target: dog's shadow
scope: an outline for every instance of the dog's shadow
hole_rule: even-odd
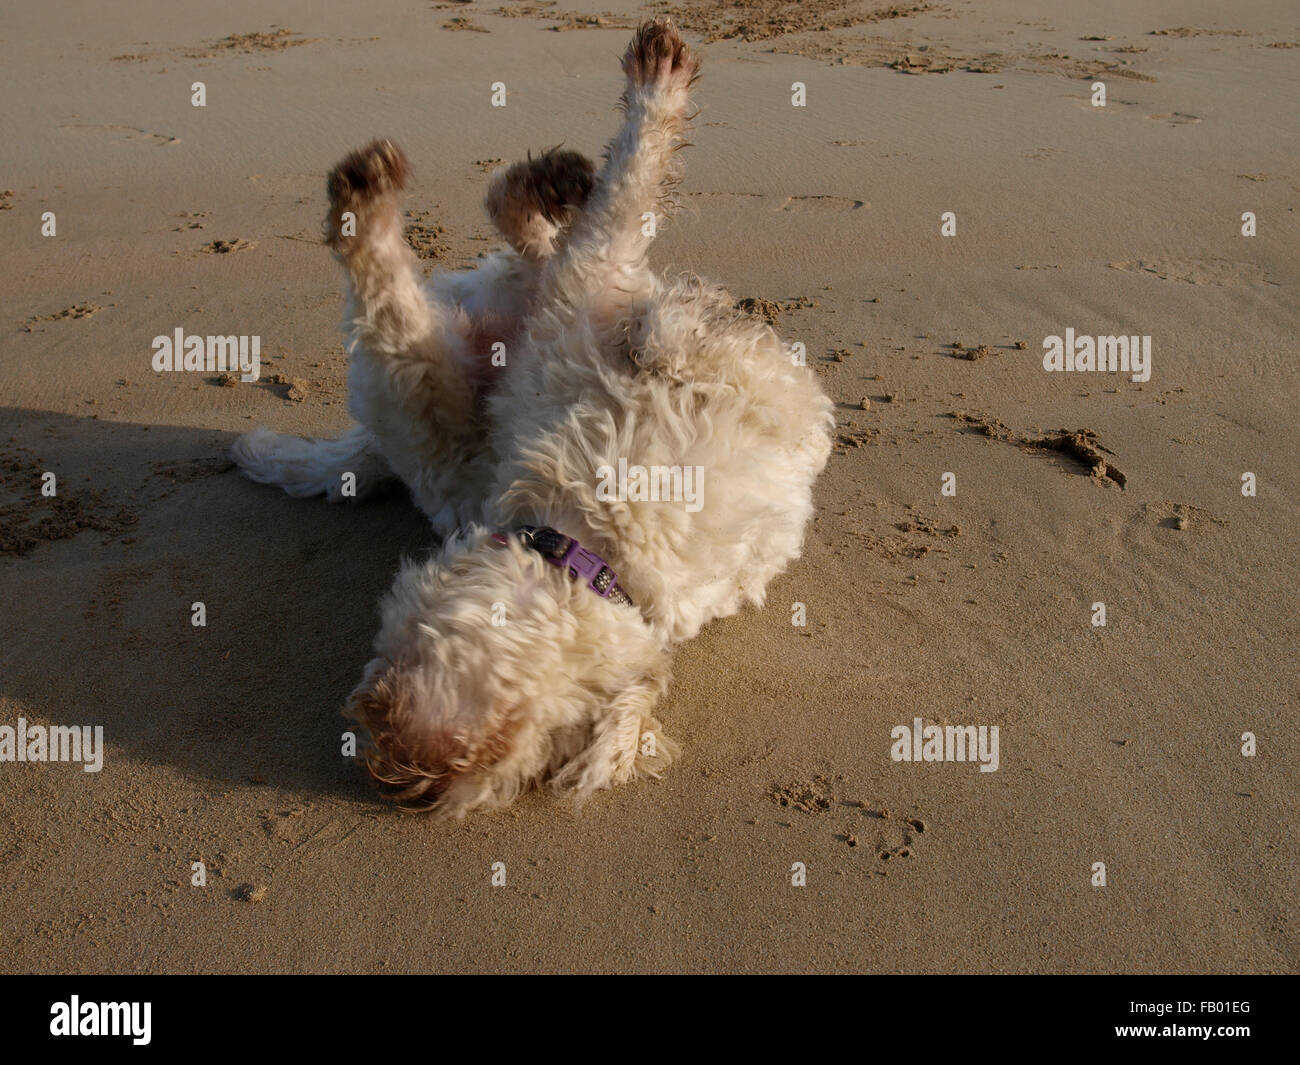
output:
[[[243,479],[226,457],[233,435],[189,428],[118,423],[0,407],[0,584],[3,588],[0,664],[0,724],[24,715],[33,723],[104,726],[105,772],[119,751],[227,786],[260,783],[368,800],[375,796],[360,770],[344,756],[346,722],[339,711],[369,658],[380,602],[403,556],[420,557],[438,545],[425,520],[401,489],[356,504],[295,498]]]

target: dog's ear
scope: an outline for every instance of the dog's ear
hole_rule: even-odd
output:
[[[432,720],[422,722],[417,717],[420,711],[409,674],[391,665],[373,679],[363,683],[353,692],[344,714],[361,724],[369,735],[364,754],[367,769],[376,780],[392,789],[386,796],[399,804],[416,808],[431,808],[437,804],[462,765],[465,752],[434,727]]]
[[[487,772],[512,750],[523,718],[516,706],[497,707],[482,715],[470,736],[437,719],[437,707],[422,705],[410,672],[391,665],[353,692],[344,714],[363,725],[369,735],[364,759],[371,776],[390,789],[385,796],[408,809],[427,810],[442,805],[454,783]]]

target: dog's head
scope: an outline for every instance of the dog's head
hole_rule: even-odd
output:
[[[513,539],[502,545],[481,529],[449,542],[439,556],[425,563],[404,565],[383,605],[383,623],[375,644],[375,653],[345,712],[365,728],[364,757],[372,775],[391,789],[390,797],[411,808],[438,808],[457,815],[479,805],[499,805],[578,756],[591,741],[594,725],[618,696],[650,675],[666,672],[666,651],[635,608],[603,601]]]

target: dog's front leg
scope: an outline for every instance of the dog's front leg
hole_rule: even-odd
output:
[[[622,59],[628,83],[623,97],[625,123],[608,148],[605,163],[585,207],[575,221],[568,242],[550,262],[543,280],[543,303],[592,308],[590,296],[601,297],[594,310],[615,312],[649,282],[645,257],[666,198],[675,180],[674,157],[686,128],[690,86],[697,76],[699,64],[669,20],[655,20],[641,26]]]
[[[588,744],[583,750],[555,772],[550,781],[552,788],[573,790],[580,805],[596,790],[624,783],[636,776],[656,777],[680,752],[679,745],[662,734],[662,727],[653,714],[654,706],[662,696],[668,678],[665,672],[647,677],[617,695],[593,725]]]

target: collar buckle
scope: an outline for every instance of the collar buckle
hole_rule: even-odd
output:
[[[572,540],[567,550],[557,563],[561,567],[567,569],[571,579],[582,581],[602,598],[607,598],[614,582],[614,573],[599,556],[581,546],[577,540]]]
[[[524,546],[540,554],[549,563],[565,571],[570,579],[581,582],[597,595],[606,600],[632,606],[636,605],[618,583],[615,571],[597,554],[583,547],[578,540],[566,536],[549,527],[522,526],[517,532]],[[491,537],[499,543],[507,543],[506,536],[497,531]]]

